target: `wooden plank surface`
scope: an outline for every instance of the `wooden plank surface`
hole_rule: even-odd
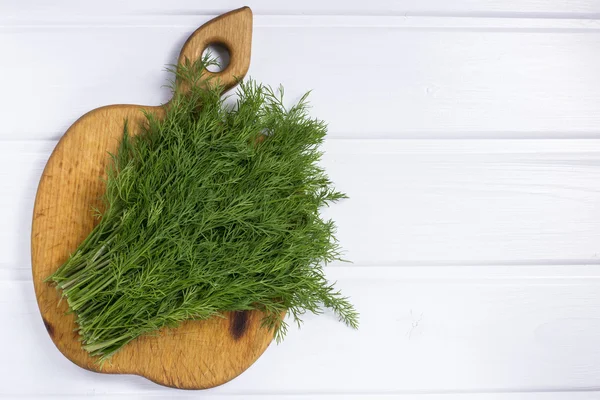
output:
[[[324,211],[339,222],[339,237],[352,263],[327,266],[327,275],[354,300],[363,317],[360,331],[345,329],[328,315],[308,318],[302,331],[292,330],[284,344],[270,347],[254,366],[228,385],[201,394],[212,399],[369,399],[373,398],[464,399],[598,399],[600,362],[597,343],[600,332],[600,194],[600,2],[593,0],[455,0],[343,2],[258,0],[250,3],[256,13],[252,64],[249,75],[267,83],[285,85],[290,101],[312,88],[313,114],[330,122],[323,163],[338,186],[352,198]],[[50,342],[35,304],[29,259],[29,232],[35,190],[43,167],[56,141],[76,118],[89,109],[111,103],[158,104],[167,100],[165,64],[174,62],[181,44],[197,26],[219,13],[245,4],[235,2],[143,1],[87,3],[65,0],[51,6],[40,0],[24,0],[0,4],[0,51],[5,62],[0,66],[1,110],[6,110],[0,132],[0,316],[12,325],[1,332],[6,358],[19,361],[0,364],[0,398],[150,398],[197,397],[199,393],[173,392],[136,376],[107,376],[84,371],[67,361]],[[134,45],[142,49],[142,56],[128,52]]]
[[[566,15],[585,16],[600,12],[600,4],[594,0],[458,0],[450,2],[443,0],[377,0],[366,2],[335,0],[324,1],[314,0],[307,0],[300,2],[281,2],[274,0],[255,0],[244,3],[234,0],[215,0],[203,1],[201,8],[195,0],[177,0],[166,3],[159,0],[133,1],[123,3],[118,0],[111,0],[85,5],[76,0],[62,0],[59,7],[49,5],[43,0],[12,0],[2,7],[8,17],[18,17],[26,19],[36,15],[88,15],[92,13],[103,15],[170,14],[194,14],[199,15],[216,14],[245,5],[251,6],[256,14],[299,14],[322,15],[334,14],[341,15],[378,15],[426,13],[431,14],[452,14],[482,15],[508,13],[533,13],[558,17]]]
[[[600,53],[592,50],[600,46],[600,24],[597,20],[444,18],[362,17],[258,16],[255,20],[253,55],[249,76],[273,85],[284,84],[291,101],[311,88],[314,114],[329,121],[331,137],[360,138],[490,138],[565,138],[598,137],[600,122],[600,75]],[[46,17],[40,24],[7,23],[0,33],[5,53],[21,62],[4,65],[0,85],[14,95],[0,98],[0,107],[7,109],[14,103],[26,103],[37,110],[35,119],[9,118],[0,129],[3,138],[56,139],[83,113],[98,106],[117,103],[158,104],[169,99],[168,89],[161,87],[169,77],[163,66],[175,62],[178,50],[191,31],[209,18],[202,16],[161,16],[122,18],[97,18],[75,17],[63,22]],[[128,51],[135,46],[144,55]],[[95,46],[83,46],[92,41]]]
[[[469,264],[490,265],[510,263],[547,264],[560,263],[600,263],[600,191],[595,186],[600,180],[600,139],[575,140],[408,140],[330,139],[325,142],[323,164],[338,187],[352,198],[323,211],[338,222],[338,235],[346,251],[346,257],[357,265]],[[0,230],[0,274],[9,269],[19,277],[29,277],[28,248],[28,239],[22,236],[29,231],[31,210],[39,175],[56,141],[3,141],[0,153],[0,169],[6,195],[0,196],[0,217],[9,229]]]
[[[596,266],[555,265],[550,267],[522,265],[498,266],[494,273],[482,266],[452,266],[381,267],[375,265],[367,267],[341,268],[330,267],[327,272],[329,278],[338,282],[339,288],[352,297],[362,316],[361,331],[346,330],[332,315],[307,316],[303,330],[292,329],[284,344],[270,346],[262,357],[245,373],[228,384],[202,394],[209,396],[252,394],[257,395],[360,394],[387,395],[454,392],[460,393],[505,391],[520,392],[563,390],[587,390],[597,386],[599,348],[595,345],[600,334],[600,275]],[[11,328],[2,337],[14,344],[5,348],[5,356],[21,362],[0,364],[0,373],[22,382],[28,380],[35,382],[24,390],[29,394],[84,394],[94,390],[100,394],[167,394],[171,392],[137,376],[114,376],[89,373],[71,364],[54,347],[44,331],[35,302],[31,297],[31,282],[0,282],[0,314],[11,320]],[[7,395],[23,393],[23,387],[2,385],[0,393]]]

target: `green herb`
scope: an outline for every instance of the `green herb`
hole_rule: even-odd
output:
[[[326,124],[307,115],[306,96],[289,110],[284,107],[281,95],[252,81],[239,84],[236,106],[226,106],[221,96],[222,88],[202,75],[208,60],[192,65],[179,65],[176,74],[178,83],[188,86],[187,92],[174,90],[174,97],[162,120],[149,113],[140,135],[130,137],[126,123],[121,144],[108,170],[104,212],[97,211],[101,221],[63,266],[48,278],[60,289],[76,319],[84,350],[104,361],[133,339],[165,327],[174,327],[184,320],[201,320],[221,315],[224,311],[257,309],[267,313],[262,326],[274,330],[278,341],[286,334],[287,326],[280,313],[287,311],[300,326],[304,312],[321,313],[323,306],[332,309],[343,322],[356,328],[358,315],[350,303],[325,278],[321,265],[340,258],[333,222],[320,218],[319,208],[346,196],[335,189],[318,163],[322,153],[318,150],[326,133]]]

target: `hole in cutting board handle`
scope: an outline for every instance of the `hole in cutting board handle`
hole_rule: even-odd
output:
[[[214,73],[219,73],[227,69],[230,63],[230,52],[227,46],[222,43],[215,42],[208,44],[202,53],[202,58],[210,57],[215,59],[216,63],[207,67],[207,71]]]

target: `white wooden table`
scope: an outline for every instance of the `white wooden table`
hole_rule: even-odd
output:
[[[228,399],[372,399],[376,398],[461,399],[586,399],[600,396],[600,342],[600,0],[493,0],[247,1],[152,0],[85,2],[76,1],[6,0],[0,4],[0,201],[0,334],[3,360],[0,364],[0,398],[80,398],[88,396],[111,399],[194,397]],[[254,8],[255,20],[251,76],[264,83],[284,85],[290,101],[312,88],[313,114],[330,122],[324,164],[338,187],[352,198],[324,211],[339,222],[339,238],[353,264],[331,264],[326,273],[354,302],[361,313],[360,331],[349,330],[329,315],[307,318],[303,330],[292,330],[283,344],[271,346],[260,360],[239,378],[217,389],[199,393],[165,389],[137,376],[110,376],[83,371],[64,358],[53,345],[39,317],[31,280],[29,238],[33,200],[41,171],[57,140],[77,117],[95,107],[115,103],[158,104],[168,99],[166,64],[173,63],[184,40],[194,29],[215,15],[246,4]]]

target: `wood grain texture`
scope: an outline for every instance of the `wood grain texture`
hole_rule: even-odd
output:
[[[207,76],[215,78],[223,84],[225,90],[229,90],[236,84],[238,79],[243,78],[247,73],[250,63],[252,31],[252,12],[246,7],[217,17],[205,24],[193,33],[184,44],[179,57],[179,63],[192,62],[201,58],[204,50],[211,44],[220,44],[229,50],[230,56],[229,64],[219,73],[207,72]]]
[[[161,115],[165,110],[161,107],[148,107],[136,105],[112,105],[93,110],[76,121],[61,139],[48,161],[40,182],[35,203],[32,230],[32,263],[34,283],[37,299],[46,329],[59,350],[69,359],[83,368],[101,372],[138,374],[163,385],[189,389],[208,388],[227,382],[248,368],[263,352],[272,340],[272,332],[260,328],[261,314],[256,312],[229,313],[223,318],[186,322],[176,329],[164,330],[158,335],[139,338],[128,345],[101,368],[81,347],[73,314],[67,316],[67,302],[59,304],[59,292],[43,280],[60,266],[94,227],[96,220],[92,217],[91,208],[101,206],[100,199],[104,189],[103,180],[109,159],[107,153],[116,151],[124,126],[124,121],[128,120],[133,134],[138,133],[140,124],[145,120],[142,109]],[[252,24],[252,14],[249,8],[242,8],[212,20],[193,33],[183,47],[178,62],[197,60],[209,43],[220,43],[226,45],[232,55],[229,66],[215,75],[228,90],[236,84],[236,77],[244,77],[249,65]]]

